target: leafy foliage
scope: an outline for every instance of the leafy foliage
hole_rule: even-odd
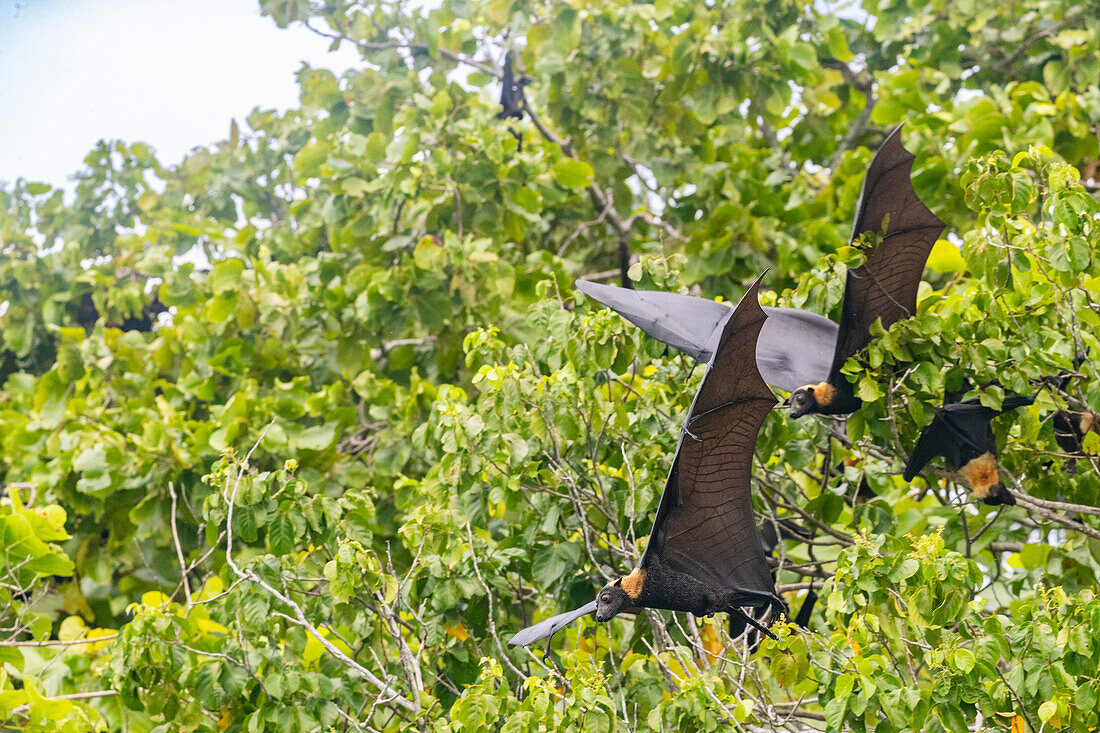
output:
[[[300,108],[282,114],[257,109],[223,141],[165,167],[143,143],[102,142],[88,157],[71,193],[20,180],[0,191],[0,471],[3,475],[0,712],[25,730],[231,731],[726,728],[1093,730],[1098,724],[1099,464],[1094,440],[1070,473],[1049,425],[1055,409],[1100,409],[1094,358],[1100,355],[1100,206],[1096,194],[1100,102],[1097,3],[872,3],[833,13],[822,3],[444,1],[436,4],[262,1],[261,9],[283,27],[298,22],[362,52],[363,66],[341,76],[303,66]],[[588,601],[604,580],[630,569],[644,545],[682,418],[702,372],[572,290],[583,275],[734,300],[768,266],[766,302],[838,314],[845,268],[861,255],[846,242],[863,174],[883,131],[904,120],[917,192],[951,228],[932,253],[915,316],[898,323],[845,367],[865,407],[846,422],[768,417],[757,444],[756,505],[762,522],[790,518],[811,529],[813,539],[780,543],[776,579],[793,608],[812,586],[823,598],[807,632],[786,627],[754,653],[717,620],[651,613],[598,627],[588,619],[556,636],[549,657],[503,646],[515,628]],[[995,420],[1004,476],[1021,503],[997,512],[971,504],[954,476],[935,463],[911,486],[897,474],[944,392],[966,381],[992,407],[1009,391],[1039,394],[1034,405]],[[524,119],[497,120],[500,66],[507,49],[527,79]],[[1074,371],[1059,388],[1044,377]]]

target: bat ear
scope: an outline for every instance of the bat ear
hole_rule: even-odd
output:
[[[621,586],[622,578],[618,579],[614,582],[614,586],[618,587],[622,587]]]

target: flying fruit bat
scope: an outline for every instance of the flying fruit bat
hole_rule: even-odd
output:
[[[1036,397],[1011,394],[1004,397],[1000,411],[983,406],[978,399],[960,401],[948,401],[936,411],[932,422],[923,429],[905,468],[904,479],[910,482],[933,457],[943,456],[951,467],[959,472],[968,484],[973,496],[989,505],[1016,504],[1015,498],[1000,480],[997,461],[997,448],[991,425],[992,419],[1005,412],[1034,403]]]
[[[901,145],[899,125],[886,139],[869,166],[860,196],[852,237],[854,243],[865,233],[881,235],[881,241],[867,249],[865,264],[848,272],[840,325],[821,316],[791,308],[763,308],[769,317],[757,345],[757,362],[766,383],[792,393],[790,404],[793,418],[810,413],[843,414],[856,410],[861,403],[840,371],[847,359],[870,342],[870,325],[878,318],[887,329],[895,321],[914,312],[923,265],[944,225],[917,197],[909,179],[914,157]],[[705,299],[655,291],[636,291],[579,280],[576,286],[587,295],[607,305],[657,339],[702,361],[708,359],[730,310],[728,306]]]
[[[605,622],[622,612],[635,612],[648,608],[689,612],[701,617],[727,611],[732,622],[743,621],[771,636],[770,632],[742,609],[752,607],[754,614],[786,611],[785,604],[777,595],[753,512],[751,492],[751,464],[758,431],[775,401],[752,359],[744,356],[753,353],[766,316],[758,303],[759,278],[727,319],[685,423],[645,552],[632,572],[605,585],[591,603],[519,631],[508,644],[527,645],[547,637],[582,616],[595,611],[597,621]]]

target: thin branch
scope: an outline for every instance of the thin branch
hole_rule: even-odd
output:
[[[69,640],[15,641],[0,641],[0,647],[59,647],[104,642],[114,640],[120,635],[116,633],[100,637]]]
[[[188,610],[193,605],[192,596],[188,575],[188,570],[182,549],[177,526],[177,497],[173,482],[169,481],[168,486],[171,498],[171,528],[176,552],[180,567],[182,583],[184,590]]]

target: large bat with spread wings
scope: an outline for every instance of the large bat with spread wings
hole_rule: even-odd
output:
[[[757,345],[758,366],[766,382],[791,393],[791,414],[796,417],[812,412],[843,414],[858,409],[860,402],[840,371],[846,360],[869,343],[871,324],[880,319],[884,327],[915,312],[916,295],[925,261],[945,224],[918,199],[910,179],[914,156],[901,145],[901,125],[889,134],[871,162],[863,183],[851,239],[857,244],[866,233],[881,239],[865,247],[865,264],[848,271],[840,325],[808,312],[791,308],[765,308],[768,318]],[[702,361],[708,359],[730,309],[722,304],[699,298],[652,291],[637,291],[580,281],[576,284],[582,292],[611,307],[655,338]]]
[[[915,157],[902,146],[900,124],[887,137],[872,160],[862,186],[852,233],[852,243],[864,247],[865,263],[848,271],[834,358],[824,381],[803,386],[793,392],[790,401],[792,418],[811,413],[848,414],[862,405],[841,370],[847,360],[871,341],[871,324],[879,320],[884,328],[916,312],[916,297],[926,260],[945,225],[917,196],[910,179]]]
[[[690,612],[701,616],[723,611],[766,632],[755,617],[769,610],[785,613],[786,607],[777,595],[753,513],[751,491],[751,464],[758,431],[776,400],[759,373],[753,356],[760,331],[767,317],[758,304],[758,279],[727,319],[685,423],[646,549],[633,572],[606,585],[591,604],[546,620],[518,632],[509,643],[523,646],[547,637],[578,618],[594,611],[598,621],[607,621],[619,613],[651,608]]]

